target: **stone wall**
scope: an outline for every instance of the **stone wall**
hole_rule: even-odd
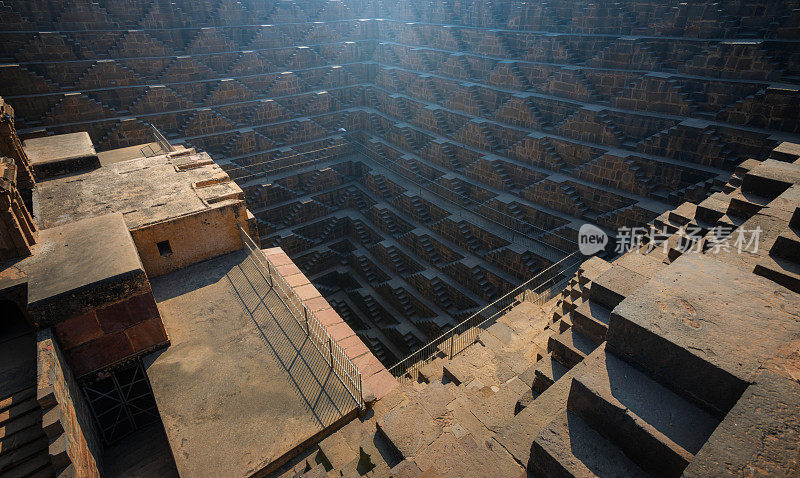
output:
[[[44,430],[50,440],[49,453],[54,469],[60,470],[66,466],[65,476],[88,477],[100,477],[102,449],[89,408],[70,368],[66,365],[59,345],[50,329],[41,329],[37,334],[37,400],[42,409]]]
[[[131,234],[145,270],[150,278],[156,277],[204,260],[241,249],[239,225],[248,231],[247,211],[242,201],[230,201],[231,204],[220,207],[202,210],[196,213],[131,230]],[[158,251],[157,243],[168,240],[172,251],[163,254]]]
[[[302,272],[280,248],[272,248],[263,250],[266,257],[286,284],[301,301],[304,306],[315,315],[319,322],[330,336],[340,347],[350,361],[354,364],[361,374],[364,397],[364,401],[370,403],[384,396],[397,386],[397,382],[349,326],[330,305],[315,287]]]
[[[37,228],[30,212],[31,191],[35,183],[30,163],[22,147],[15,128],[15,115],[13,109],[0,96],[0,259],[11,259],[27,256],[31,254]]]
[[[0,157],[0,259],[12,259],[29,256],[35,243],[35,235],[37,228],[20,192],[17,188],[17,166],[12,158]]]
[[[32,188],[35,186],[35,178],[30,164],[17,133],[15,121],[17,116],[10,104],[0,97],[0,156],[12,158],[16,167],[16,186],[26,201],[29,201]]]

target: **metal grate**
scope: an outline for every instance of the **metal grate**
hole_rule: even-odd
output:
[[[83,391],[104,441],[108,444],[115,442],[138,429],[159,419],[157,408],[148,379],[140,363],[134,366],[112,372],[110,376],[83,387]]]

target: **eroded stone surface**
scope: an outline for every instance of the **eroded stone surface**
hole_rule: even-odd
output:
[[[683,392],[704,403],[720,414],[726,414],[753,378],[758,367],[767,360],[780,344],[800,338],[800,299],[792,292],[772,282],[754,275],[744,275],[741,270],[708,257],[689,254],[683,256],[626,299],[612,313],[608,335],[609,350],[637,364]]]
[[[442,426],[416,401],[408,405],[391,411],[378,422],[378,426],[382,432],[403,457],[414,457],[420,449],[429,445],[442,433]]]

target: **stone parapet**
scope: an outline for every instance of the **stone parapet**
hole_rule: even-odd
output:
[[[330,336],[342,349],[350,360],[358,369],[362,376],[363,392],[364,401],[368,403],[381,398],[397,386],[397,381],[373,354],[347,323],[340,316],[281,248],[271,248],[262,250],[266,257],[309,310],[314,314]]]

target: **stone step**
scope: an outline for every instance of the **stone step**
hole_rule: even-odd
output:
[[[770,255],[789,260],[793,262],[800,263],[800,238],[793,228],[790,227],[783,231],[776,239],[770,250]]]
[[[623,452],[581,420],[578,416],[567,410],[561,410],[541,431],[533,442],[528,470],[533,472],[535,476],[560,477],[592,477],[596,476],[637,477],[645,477],[649,476],[627,457]]]
[[[5,412],[9,408],[36,395],[36,389],[33,387],[28,388],[12,394],[0,400],[0,413]]]
[[[324,465],[321,462],[311,469],[299,476],[303,478],[326,478],[329,476]]]
[[[649,279],[666,266],[666,264],[638,251],[631,251],[619,257],[615,262],[615,265],[621,266],[642,276]]]
[[[614,265],[604,272],[593,281],[590,293],[590,300],[612,311],[627,296],[647,281],[647,277],[641,275],[624,267]]]
[[[560,302],[560,306],[563,316],[574,310],[578,307],[583,303],[583,299],[579,296],[573,296],[570,290],[566,296]]]
[[[794,378],[769,371],[765,367],[755,379],[698,453],[684,472],[685,477],[700,477],[717,475],[728,470],[758,470],[763,476],[798,475],[797,445],[800,441],[800,427],[795,420],[800,404],[800,384]],[[773,436],[772,430],[780,432]]]
[[[476,375],[478,371],[477,369],[496,358],[495,351],[488,347],[484,346],[479,342],[468,347],[458,354],[451,360],[447,360],[443,361],[443,372],[445,377],[457,384],[468,384]]]
[[[340,470],[358,456],[358,450],[354,450],[346,440],[343,434],[339,433],[333,433],[318,444],[319,450],[318,457],[322,463],[326,465],[326,469],[331,469]]]
[[[366,451],[365,446],[360,446],[358,456],[345,466],[341,471],[342,477],[351,477],[356,478],[362,476],[387,476],[390,470],[390,468],[377,451],[370,452]]]
[[[573,301],[577,301],[578,300],[582,297],[583,288],[579,286],[575,285],[576,286],[571,286],[569,289],[569,296]]]
[[[767,206],[772,199],[766,197],[758,196],[754,194],[745,194],[740,190],[735,190],[729,194],[730,199],[726,217],[735,217],[748,218],[756,214],[762,209]]]
[[[49,440],[42,432],[39,437],[7,453],[0,454],[0,473],[4,472],[41,453],[48,454]]]
[[[706,255],[684,254],[628,297],[611,314],[607,338],[607,350],[654,377],[674,391],[705,407],[716,416],[722,416],[729,411],[749,384],[754,373],[786,341],[800,332],[796,318],[800,311],[800,298],[773,282],[753,274],[743,277],[740,269]]]
[[[34,396],[14,404],[5,410],[0,412],[0,426],[4,426],[7,422],[39,408],[39,405]]]
[[[534,370],[534,376],[531,388],[538,393],[542,393],[554,383],[567,373],[570,370],[562,364],[548,356],[547,356],[535,364]]]
[[[557,413],[566,409],[566,405],[572,378],[583,370],[583,364],[578,364],[570,370],[544,392],[540,394],[514,417],[495,437],[517,461],[524,464],[529,463],[531,454],[532,443],[539,434],[548,424]]]
[[[392,410],[379,420],[377,426],[379,436],[386,441],[399,458],[410,458],[415,456],[441,434],[442,430],[441,424],[436,421],[432,417],[417,400],[413,400]]]
[[[608,327],[610,316],[610,310],[590,300],[583,303],[571,313],[571,319],[575,330],[585,335],[597,343],[604,341]]]
[[[536,374],[536,368],[539,362],[537,362],[528,366],[526,370],[520,374],[519,373],[518,378],[530,388],[533,389],[533,385],[535,380]]]
[[[584,372],[574,378],[570,391],[567,408],[612,442],[643,469],[657,476],[679,476],[707,440],[720,421],[704,410],[677,395],[654,380],[608,352],[601,346],[586,358]]]
[[[513,377],[506,382],[500,382],[499,385],[487,386],[480,388],[474,387],[467,390],[466,394],[469,404],[467,408],[481,423],[488,431],[499,432],[518,412],[519,398],[530,390],[520,379]]]
[[[548,341],[548,349],[551,353],[553,358],[568,368],[572,368],[594,350],[597,348],[597,344],[584,335],[570,328],[555,336],[550,337]]]
[[[653,224],[659,233],[667,233],[672,234],[678,231],[681,228],[677,225],[673,224],[668,221],[668,216],[666,213],[653,220]]]
[[[429,383],[436,381],[442,381],[444,374],[444,370],[442,360],[433,360],[420,367],[418,373],[420,380]]]
[[[4,438],[0,439],[0,457],[4,456],[25,445],[45,435],[38,421],[30,425],[30,426]]]
[[[52,469],[49,455],[46,453],[40,453],[4,471],[4,476],[15,477],[22,477],[35,476],[35,474],[44,471],[41,476],[48,476],[47,469]],[[53,476],[51,471],[49,476]]]
[[[800,293],[800,264],[791,260],[778,257],[766,256],[761,258],[754,268],[753,272],[757,275],[767,278],[779,284],[796,293]]]
[[[696,219],[709,224],[715,224],[723,215],[727,214],[731,199],[729,195],[722,193],[714,193],[696,206]]]
[[[0,427],[0,439],[4,442],[16,433],[20,432],[30,427],[40,427],[42,419],[41,411],[35,410],[9,421]]]
[[[414,459],[404,459],[398,464],[391,468],[391,477],[396,478],[412,478],[417,477],[422,475],[422,472],[413,460]]]
[[[771,199],[774,199],[794,184],[800,182],[800,165],[783,162],[773,159],[767,159],[760,164],[749,171],[744,176],[741,189],[745,193],[751,193]]]
[[[534,401],[540,394],[532,389],[528,389],[517,400],[514,411],[515,416],[518,414]]]

